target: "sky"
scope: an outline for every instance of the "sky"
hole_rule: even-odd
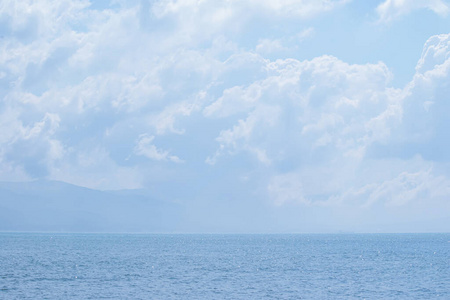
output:
[[[218,231],[279,231],[283,232],[350,231],[450,231],[450,1],[442,0],[229,0],[57,1],[0,1],[0,181],[54,180],[98,190],[147,189],[156,197],[181,203],[187,207],[192,217],[193,230],[215,225]]]

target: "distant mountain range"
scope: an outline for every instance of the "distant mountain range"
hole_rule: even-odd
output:
[[[39,180],[30,182],[0,182],[0,231],[44,231],[67,232],[172,232],[177,230],[183,215],[183,208],[180,204],[152,199],[150,190],[142,190],[98,191],[61,182]]]
[[[95,190],[56,181],[39,180],[30,182],[0,182],[0,231],[54,232],[175,233],[286,233],[305,232],[309,233],[376,232],[449,232],[450,219],[445,210],[439,216],[427,202],[421,202],[411,208],[393,208],[380,205],[369,211],[360,210],[364,217],[364,221],[354,218],[344,224],[340,216],[346,214],[345,207],[333,207],[319,211],[315,206],[271,206],[250,195],[246,198],[235,197],[234,190],[199,190],[197,194],[187,191],[185,187],[173,184],[169,187],[165,186],[156,186],[151,189],[104,191]]]

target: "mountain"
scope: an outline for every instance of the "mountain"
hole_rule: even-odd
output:
[[[172,232],[177,230],[183,216],[183,208],[180,204],[152,199],[150,190],[142,190],[98,191],[61,182],[39,180],[30,182],[0,182],[0,231],[45,231],[68,232]]]

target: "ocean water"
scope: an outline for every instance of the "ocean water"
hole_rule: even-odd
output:
[[[315,235],[180,235],[96,234],[52,234],[0,233],[0,299],[267,299],[450,299],[450,234],[369,234]]]

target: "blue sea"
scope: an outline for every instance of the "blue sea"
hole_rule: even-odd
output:
[[[58,234],[0,233],[0,299],[450,299],[450,234],[361,234],[311,235],[188,235],[92,234]]]

